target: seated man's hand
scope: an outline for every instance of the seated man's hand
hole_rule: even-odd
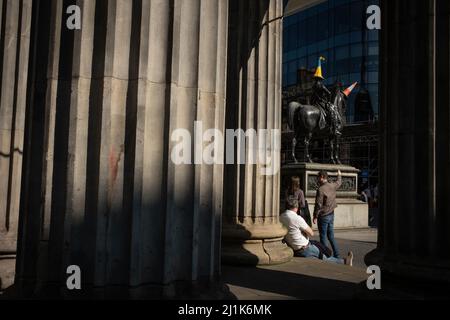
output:
[[[317,220],[319,219],[315,218],[313,220],[313,224],[316,225],[317,224]]]

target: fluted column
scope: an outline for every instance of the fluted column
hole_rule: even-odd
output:
[[[4,289],[12,284],[17,246],[19,212],[20,200],[20,188],[22,176],[22,168],[26,96],[22,93],[26,91],[28,71],[28,64],[30,37],[31,11],[31,0],[2,0],[0,4],[0,84],[1,88],[0,97],[0,290]]]
[[[281,135],[275,135],[281,128],[281,95],[282,23],[283,1],[277,0],[255,0],[245,1],[231,0],[229,29],[228,52],[227,113],[226,123],[227,129],[250,131],[256,130],[258,139],[262,139],[262,130],[269,130],[275,137],[274,142],[268,139],[263,147],[275,152],[270,162],[264,161],[252,162],[254,148],[257,148],[247,136],[244,152],[236,138],[235,163],[226,165],[225,174],[223,244],[222,256],[225,263],[254,265],[259,264],[273,264],[285,262],[292,258],[292,251],[281,242],[287,231],[279,223],[280,174],[276,169],[272,174],[264,174],[264,162],[274,168],[280,161],[278,148],[281,143]],[[245,153],[242,158],[241,152]],[[244,157],[245,161],[240,161]]]
[[[449,111],[450,97],[450,49],[449,44],[450,32],[450,3],[445,0],[432,0],[413,2],[404,0],[382,1],[383,23],[381,33],[381,123],[382,127],[381,160],[381,222],[378,248],[366,258],[368,264],[380,265],[386,275],[393,275],[392,280],[406,279],[408,283],[404,287],[408,288],[421,283],[440,283],[447,288],[450,281],[450,210],[448,198],[450,191],[450,115]]]
[[[65,1],[53,0],[34,2],[33,56],[30,63],[33,70],[29,88],[28,123],[25,174],[31,178],[23,182],[20,249],[16,282],[22,295],[74,295],[102,297],[172,297],[188,294],[199,286],[204,289],[216,280],[220,272],[220,249],[223,165],[217,164],[175,164],[171,155],[178,142],[171,135],[181,128],[195,138],[194,122],[201,121],[205,129],[213,128],[225,130],[225,88],[228,3],[222,0],[93,0]],[[66,268],[75,264],[82,269],[82,292],[66,291]],[[65,28],[66,8],[72,4],[80,5],[82,13],[82,29],[73,31]]]

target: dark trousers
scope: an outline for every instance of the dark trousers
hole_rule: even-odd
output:
[[[332,250],[333,250],[333,256],[336,258],[340,258],[340,254],[339,249],[335,240],[334,233],[334,211],[333,213],[328,215],[324,216],[318,218],[318,226],[320,237],[320,241],[323,245],[328,247],[328,241],[330,242]]]

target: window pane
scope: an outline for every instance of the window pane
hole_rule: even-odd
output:
[[[326,12],[319,14],[316,19],[317,23],[317,36],[316,41],[324,40],[328,38],[329,35],[328,30],[328,13]]]
[[[336,61],[336,67],[335,65],[336,74],[340,76],[347,73],[349,69],[348,67],[349,61],[349,59],[342,59],[344,60],[340,60]]]
[[[378,45],[378,43],[374,42],[370,42],[372,43],[369,43],[368,51],[368,55],[370,56],[377,55],[379,54]]]
[[[306,22],[308,26],[307,40],[307,44],[315,43],[317,40],[317,17],[307,18]]]
[[[337,46],[348,45],[349,43],[349,35],[350,34],[347,33],[339,35],[334,38],[334,45]]]
[[[298,45],[301,46],[305,46],[307,43],[307,37],[308,31],[307,20],[302,20],[304,21],[299,22],[298,27]]]
[[[371,83],[378,83],[378,72],[368,72],[368,82]]]
[[[379,98],[378,85],[372,84],[371,84],[367,86],[370,94],[370,98],[372,103],[373,110],[376,115],[378,115],[379,111]]]
[[[362,57],[355,57],[357,58],[352,58],[350,61],[350,71],[354,73],[360,73],[362,68]]]
[[[297,77],[297,73],[295,72],[289,72],[288,75],[288,86],[295,85],[296,83]]]
[[[317,66],[318,61],[318,57],[315,55],[312,55],[308,56],[308,63],[307,63],[309,68],[316,68]]]
[[[371,30],[367,32],[368,36],[368,40],[371,41],[378,41],[379,39],[379,31],[377,30]]]
[[[327,41],[322,41],[318,43],[317,46],[317,50],[320,51],[324,51],[328,48],[328,44]]]
[[[298,38],[297,27],[292,27],[289,31],[289,39],[290,43],[289,50],[295,50],[298,46]]]
[[[365,14],[364,5],[362,1],[357,1],[359,2],[352,2],[350,6],[350,12],[351,18],[350,16],[351,22],[351,30],[355,31],[357,30],[361,30],[364,26],[365,18]]]
[[[356,82],[361,83],[361,80],[360,73],[351,73],[350,75],[350,79],[349,79],[352,84]]]
[[[307,59],[305,58],[303,58],[299,60],[298,66],[299,70],[301,68],[307,68]]]
[[[288,68],[288,72],[296,72],[297,66],[297,61],[293,61],[289,63]]]
[[[350,38],[350,42],[352,43],[359,42],[363,41],[363,33],[360,31],[353,31],[352,33],[351,31]]]
[[[336,48],[335,53],[335,59],[338,60],[347,59],[349,56],[349,48],[345,46],[341,47]]]
[[[307,50],[306,50],[307,48],[303,46],[301,48],[300,46],[297,50],[297,57],[300,57],[301,58],[306,56],[307,54]]]
[[[359,57],[363,56],[363,48],[362,43],[358,43],[351,46],[351,57]]]
[[[366,58],[366,65],[367,71],[378,71],[379,69],[379,57],[377,56],[370,56]]]
[[[340,34],[348,32],[350,28],[349,21],[349,6],[346,4],[335,9],[335,14],[334,12],[335,18],[335,30],[336,34]]]

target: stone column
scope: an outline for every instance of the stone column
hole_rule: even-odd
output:
[[[283,0],[255,0],[245,1],[231,0],[229,29],[228,52],[227,113],[226,124],[227,129],[256,130],[258,134],[258,138],[262,138],[262,129],[281,129],[281,75],[282,53],[282,24]],[[222,256],[225,263],[234,264],[258,265],[282,263],[291,260],[293,253],[282,241],[286,231],[279,222],[280,180],[280,171],[273,175],[263,175],[263,163],[253,164],[251,160],[255,145],[247,137],[244,152],[239,141],[236,143],[234,164],[227,164],[225,171],[223,244]],[[272,158],[272,166],[280,165],[279,150],[276,150],[277,157]],[[281,133],[275,140],[281,146]],[[267,146],[269,149],[276,148],[275,144]],[[240,157],[246,160],[239,162]]]
[[[228,2],[221,0],[91,0],[67,1],[53,0],[34,2],[33,54],[30,64],[33,69],[28,90],[29,99],[24,174],[30,178],[23,182],[20,246],[16,282],[20,296],[49,295],[73,297],[74,293],[66,290],[67,266],[76,265],[82,269],[82,290],[78,294],[84,297],[181,297],[198,289],[206,290],[219,277],[223,165],[175,164],[171,156],[179,142],[171,136],[178,128],[194,137],[194,121],[202,121],[204,128],[225,129],[225,87]],[[73,3],[82,8],[82,29],[73,31],[66,28],[66,9]]]
[[[424,285],[417,293],[426,297],[437,295],[440,287],[443,293],[450,283],[450,207],[448,199],[450,192],[450,111],[450,49],[449,44],[450,32],[450,3],[445,0],[432,0],[412,2],[405,0],[384,0],[382,4],[383,23],[381,34],[381,179],[380,193],[381,199],[381,221],[378,248],[366,257],[367,264],[381,266],[385,279],[390,279],[391,283],[385,281],[383,289],[387,290],[396,283],[404,289]]]
[[[0,291],[12,285],[14,277],[15,261],[17,246],[20,194],[25,118],[25,112],[26,96],[22,93],[26,91],[28,71],[28,64],[30,37],[31,11],[31,0],[2,0],[0,4],[0,84],[1,88],[0,97],[0,234]]]

